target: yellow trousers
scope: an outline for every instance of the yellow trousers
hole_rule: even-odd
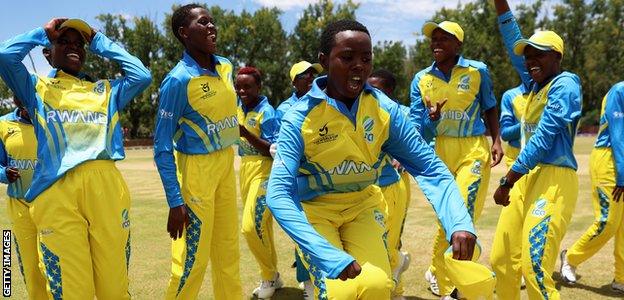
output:
[[[172,270],[166,299],[196,299],[200,289],[209,260],[212,264],[212,276],[214,299],[242,299],[242,291],[239,266],[239,252],[238,219],[236,197],[236,182],[233,165],[234,157],[234,150],[230,147],[216,152],[204,155],[188,155],[176,152],[176,163],[182,195],[189,214],[190,224],[185,231],[183,237],[172,242]]]
[[[615,202],[612,196],[612,193],[616,185],[616,175],[611,148],[594,148],[591,154],[590,161],[590,169],[594,212],[596,217],[594,222],[578,240],[567,250],[567,258],[569,263],[573,266],[578,266],[599,251],[611,238],[615,236],[615,247],[614,251],[615,261],[615,281],[619,283],[624,283],[624,225],[622,225],[622,217],[624,213],[624,201]]]
[[[390,298],[390,292],[393,287],[388,256],[388,251],[385,245],[384,213],[379,207],[383,196],[378,186],[372,185],[359,192],[327,194],[302,203],[303,208],[309,221],[316,231],[328,240],[331,244],[353,256],[363,269],[356,278],[343,281],[338,279],[332,280],[322,277],[315,266],[309,266],[309,260],[303,255],[304,263],[310,272],[315,288],[315,299],[330,299],[334,300],[363,299],[377,300]]]
[[[31,203],[30,214],[39,234],[39,260],[46,278],[48,297],[56,299],[100,299],[131,299],[128,290],[128,267],[130,255],[130,196],[124,180],[113,161],[104,160],[86,161],[72,169],[42,193]]]
[[[504,150],[504,155],[503,159],[508,169],[512,166],[519,154],[520,150],[521,149],[512,146],[508,144],[506,144]]]
[[[530,299],[560,299],[559,295],[552,277],[561,241],[565,234],[576,204],[578,189],[578,179],[575,170],[568,168],[546,165],[539,165],[516,183],[510,193],[510,204],[502,209],[496,229],[490,258],[490,262],[497,277],[496,293],[499,299],[520,299],[521,275],[526,279],[526,289]]]
[[[46,290],[46,280],[41,272],[39,267],[37,235],[37,230],[30,216],[28,203],[16,198],[10,198],[7,202],[7,211],[12,225],[12,229],[20,270],[23,277],[28,295],[30,300],[47,299],[48,297]]]
[[[409,185],[406,186],[406,182],[403,176],[400,180],[390,185],[381,188],[384,200],[382,203],[381,209],[385,211],[386,216],[385,220],[386,234],[386,238],[391,271],[398,267],[399,261],[399,254],[401,246],[401,240],[400,240],[407,210],[407,206],[409,202]],[[403,286],[400,281],[395,283],[396,286],[393,292],[396,295],[403,295]],[[409,177],[407,177],[407,183],[409,184]]]
[[[487,192],[490,175],[490,163],[491,157],[489,144],[485,136],[468,137],[460,138],[442,136],[438,136],[436,139],[435,149],[437,154],[446,165],[454,176],[462,196],[465,200],[468,211],[474,223],[478,220],[482,210]],[[438,223],[438,231],[434,240],[432,262],[430,268],[431,272],[436,275],[441,295],[448,295],[454,290],[454,285],[448,277],[444,259],[444,254],[449,246],[445,233],[441,226]]]
[[[273,226],[273,219],[266,203],[266,189],[271,169],[272,159],[268,157],[258,156],[244,156],[241,158],[240,173],[240,183],[241,197],[244,202],[244,208],[242,218],[242,232],[246,240],[250,250],[256,259],[260,267],[260,273],[262,280],[272,280],[277,272],[277,256],[274,243]]]

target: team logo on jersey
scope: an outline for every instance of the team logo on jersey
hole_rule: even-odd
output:
[[[208,134],[212,134],[217,133],[225,129],[237,127],[238,125],[238,120],[237,116],[230,116],[218,121],[213,123],[207,124],[207,130],[206,130]]]
[[[247,120],[247,125],[252,126],[250,127],[255,127],[257,123],[256,119],[251,118]]]
[[[375,208],[374,213],[373,211],[375,220],[379,226],[380,225],[383,228],[385,228],[385,224],[384,217],[383,213],[380,210],[376,209]]]
[[[338,138],[338,134],[334,134],[329,132],[329,128],[327,127],[327,123],[321,127],[318,131],[319,131],[319,138],[313,141],[313,143],[317,145],[325,143],[334,141]]]
[[[545,207],[547,203],[547,200],[545,199],[538,199],[535,204],[535,208],[532,211],[532,215],[538,217],[542,217],[546,215]]]
[[[364,131],[364,137],[367,142],[373,142],[374,138],[374,133],[373,135],[372,131],[374,127],[374,119],[373,119],[369,116],[365,116],[362,123]]]
[[[129,213],[127,209],[123,209],[121,214],[122,220],[122,228],[126,229],[130,227]]]
[[[160,109],[159,114],[160,118],[163,119],[173,119],[175,113],[167,111],[163,109]]]
[[[106,88],[104,81],[98,81],[94,87],[93,91],[98,94],[101,95],[105,92]]]
[[[49,123],[59,120],[64,123],[83,123],[105,125],[107,124],[107,114],[105,113],[94,111],[68,110],[49,110],[46,114],[46,121]]]
[[[471,173],[475,174],[476,175],[481,175],[481,170],[482,162],[480,160],[476,160],[474,163],[472,168],[471,169]]]
[[[215,95],[216,93],[216,91],[212,91],[210,88],[208,83],[200,83],[200,86],[204,94],[201,98],[202,99],[206,99],[211,97]]]
[[[613,117],[617,119],[618,118],[624,118],[624,112],[615,111],[614,113],[613,111]]]
[[[464,111],[458,110],[446,110],[448,111],[443,111],[442,110],[440,119],[446,119],[458,121],[469,121],[470,119],[469,115]]]
[[[8,165],[19,170],[34,170],[36,166],[38,161],[35,159],[14,159],[11,157],[9,157],[9,161]]]
[[[466,74],[461,76],[458,85],[458,90],[461,91],[466,91],[470,90],[470,76]]]
[[[66,88],[61,84],[60,80],[56,79],[50,79],[49,84],[49,86],[56,89],[65,90]]]
[[[532,133],[533,133],[537,130],[538,124],[536,123],[527,123],[525,122],[523,127],[525,132]]]
[[[12,136],[14,134],[18,132],[18,130],[14,127],[9,127],[7,130],[7,132],[8,136]]]

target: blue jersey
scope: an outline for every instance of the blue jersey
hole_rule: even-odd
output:
[[[276,117],[278,121],[282,121],[281,120],[284,115],[299,99],[294,91],[293,94],[289,98],[285,100],[281,103],[279,105],[276,109]]]
[[[19,108],[12,112],[0,117],[0,182],[8,184],[7,193],[9,197],[23,199],[26,192],[30,187],[35,167],[37,163],[37,142],[32,124],[28,119],[22,118],[19,114]],[[15,182],[10,183],[6,174],[6,170],[8,167],[17,169],[20,176]]]
[[[378,169],[383,153],[387,153],[403,164],[407,171],[414,175],[424,193],[436,212],[449,240],[453,233],[459,230],[475,232],[463,200],[451,173],[420,136],[401,111],[398,105],[384,94],[366,84],[362,93],[350,110],[341,102],[327,96],[324,91],[327,84],[327,76],[315,79],[312,90],[284,115],[277,143],[278,144],[267,191],[267,202],[275,218],[306,255],[310,257],[313,265],[318,267],[329,278],[334,279],[354,258],[347,253],[333,246],[308,223],[298,201],[314,201],[315,197],[326,194],[360,191],[377,181],[379,176]]]
[[[512,170],[519,173],[526,174],[539,163],[577,169],[577,164],[573,151],[574,140],[581,113],[582,95],[580,80],[578,76],[569,72],[563,72],[540,86],[531,79],[524,63],[524,56],[514,55],[513,46],[515,42],[522,38],[521,30],[511,12],[507,12],[498,18],[500,28],[507,51],[511,58],[512,64],[520,76],[524,85],[530,87],[530,91],[522,118],[521,133],[521,143],[522,149],[518,157],[512,166]]]
[[[393,158],[386,154],[382,157],[382,161],[380,169],[380,175],[378,181],[378,185],[381,187],[385,187],[395,183],[401,180],[400,175],[397,171],[392,164]],[[406,118],[409,118],[409,107],[403,105],[399,105],[401,111]]]
[[[182,60],[170,71],[161,84],[159,106],[154,135],[154,159],[163,183],[169,207],[177,207],[184,203],[182,197],[178,180],[176,175],[177,169],[174,158],[174,150],[186,154],[207,154],[224,149],[238,142],[239,136],[239,127],[237,112],[237,100],[232,78],[232,64],[225,58],[218,56],[214,56],[216,73],[202,68],[188,53],[184,52]]]
[[[526,96],[528,95],[528,91],[524,84],[520,84],[519,86],[508,90],[504,93],[501,100],[500,121],[501,138],[515,148],[520,148],[521,138],[521,119],[526,103]]]
[[[602,103],[600,121],[600,128],[595,145],[596,148],[611,148],[615,165],[616,181],[616,186],[624,186],[624,82],[619,82],[612,87],[604,98]]]
[[[496,107],[496,100],[493,94],[492,84],[487,66],[482,62],[466,59],[460,56],[457,63],[453,68],[449,77],[439,70],[435,62],[429,67],[417,73],[412,81],[410,89],[410,116],[418,131],[424,136],[430,135],[425,130],[428,130],[435,136],[466,137],[483,135],[485,131],[484,121],[481,117],[481,112]],[[440,120],[433,122],[429,117],[425,101],[427,96],[430,100],[432,105],[447,99],[447,103],[442,107]]]
[[[276,116],[276,112],[269,102],[266,96],[260,96],[260,102],[251,110],[246,109],[242,102],[239,104],[238,113],[239,124],[243,125],[252,135],[259,137],[269,143],[275,143],[279,129],[279,122]],[[261,155],[256,148],[243,137],[241,136],[240,138],[238,151],[240,156]]]
[[[0,75],[15,94],[23,102],[31,117],[38,142],[37,154],[38,160],[31,187],[25,196],[26,201],[31,201],[60,178],[69,170],[86,161],[93,160],[119,160],[124,158],[123,139],[119,117],[120,112],[130,100],[147,88],[151,81],[150,72],[139,59],[131,55],[100,32],[96,33],[89,46],[89,50],[96,55],[109,59],[121,65],[125,76],[112,80],[101,80],[93,82],[60,71],[56,72],[55,77],[43,77],[29,74],[22,61],[35,46],[51,47],[44,28],[38,28],[7,41],[0,46]]]

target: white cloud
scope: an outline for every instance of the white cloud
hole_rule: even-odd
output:
[[[307,7],[310,3],[315,3],[319,0],[253,0],[253,2],[257,3],[263,6],[272,7],[276,7],[283,10],[289,10],[294,8],[298,8]]]

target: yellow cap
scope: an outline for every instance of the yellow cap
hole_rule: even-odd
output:
[[[523,55],[525,47],[529,45],[537,49],[544,51],[549,51],[551,50],[560,53],[563,57],[564,49],[564,44],[563,40],[559,35],[552,31],[538,31],[532,35],[529,39],[521,39],[517,41],[514,45],[514,53],[517,55]]]
[[[310,62],[306,61],[300,61],[292,66],[290,70],[290,75],[291,81],[294,81],[295,77],[300,74],[303,73],[309,69],[312,68],[315,70],[319,73],[323,72],[323,67],[319,64],[318,63],[312,64]]]
[[[464,32],[460,25],[454,22],[448,21],[444,21],[438,24],[434,22],[427,22],[423,25],[422,32],[426,37],[431,38],[432,34],[435,29],[439,28],[449,33],[457,38],[461,42],[463,42],[464,36]]]
[[[488,268],[476,262],[481,253],[481,248],[478,243],[475,247],[473,254],[472,261],[467,261],[457,260],[452,258],[452,246],[447,250],[444,256],[445,260],[445,265],[447,269],[447,274],[449,278],[456,286],[463,296],[469,299],[491,299],[493,298],[496,281],[495,274]]]
[[[59,30],[62,30],[70,28],[74,29],[80,33],[86,43],[90,38],[92,34],[92,28],[84,21],[80,19],[69,19],[65,21],[60,25]]]

